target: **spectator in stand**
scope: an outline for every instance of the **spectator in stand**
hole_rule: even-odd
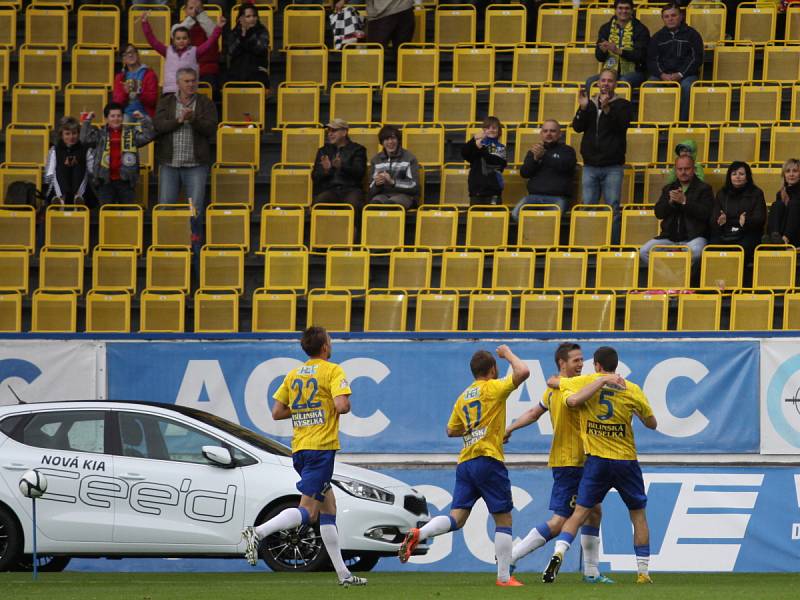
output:
[[[192,219],[192,244],[196,251],[202,244],[202,232],[207,178],[210,166],[214,161],[211,145],[215,139],[218,125],[218,115],[214,103],[203,95],[197,93],[198,72],[187,67],[177,71],[177,93],[163,96],[159,101],[154,122],[155,129],[158,134],[156,145],[155,159],[158,165],[159,193],[159,204],[179,202],[179,193],[182,187],[185,199],[192,204],[194,215]]]
[[[563,216],[568,209],[572,194],[575,171],[577,162],[575,150],[561,141],[562,131],[557,120],[549,119],[543,122],[541,129],[541,141],[533,145],[526,155],[520,171],[521,176],[528,179],[527,187],[528,195],[517,203],[512,212],[512,217],[515,222],[519,220],[519,215],[522,207],[528,204],[557,204]]]
[[[620,205],[626,150],[626,133],[632,118],[632,106],[629,101],[615,94],[617,75],[615,70],[603,69],[598,80],[599,93],[590,98],[583,86],[579,91],[579,108],[571,124],[576,132],[583,132],[580,149],[583,160],[582,184],[583,204],[598,204],[602,195],[604,202],[613,208],[612,242],[618,244],[621,218]]]
[[[258,8],[254,5],[244,5],[240,11],[236,26],[226,36],[226,81],[261,82],[268,91],[270,89],[269,66],[270,39],[268,30],[259,20]]]
[[[415,29],[414,10],[415,0],[366,0],[367,20],[367,43],[380,43],[386,48],[391,43],[395,53],[401,44],[411,42],[413,38]],[[337,12],[342,9],[348,0],[338,0],[334,8]]]
[[[506,146],[499,140],[502,133],[502,124],[497,117],[489,116],[484,121],[482,125],[482,132],[476,135],[462,146],[461,154],[465,161],[470,162],[470,168],[468,176],[468,191],[470,199],[470,206],[477,205],[502,205],[502,194],[504,187],[504,181],[502,173],[507,164],[507,155]]]
[[[355,209],[357,220],[364,202],[363,185],[367,167],[366,151],[365,147],[351,140],[348,135],[349,123],[341,119],[334,119],[327,124],[327,143],[317,151],[312,174],[314,193],[313,203],[348,203]]]
[[[744,248],[746,258],[750,259],[763,234],[767,215],[767,210],[763,191],[754,184],[750,166],[746,162],[734,161],[727,170],[725,185],[718,191],[714,200],[711,217],[711,244],[723,244],[738,245]]]
[[[391,125],[384,125],[378,133],[379,140],[384,149],[370,160],[371,181],[369,191],[369,204],[399,204],[408,210],[416,204],[419,196],[419,166],[416,157],[401,145],[401,132],[395,127]]]
[[[186,0],[184,7],[186,17],[180,25],[189,30],[190,42],[194,47],[199,48],[214,34],[215,24],[206,11],[202,0]],[[220,54],[218,44],[212,44],[204,54],[198,54],[199,74],[200,81],[209,83],[215,92],[219,86],[219,70]]]
[[[785,162],[782,169],[783,185],[776,195],[776,199],[770,208],[766,234],[762,243],[779,244],[789,244],[800,247],[800,160],[791,158]]]
[[[67,115],[59,122],[56,142],[50,149],[45,169],[44,181],[46,188],[45,196],[47,204],[84,204],[84,198],[88,187],[87,148],[79,139],[80,125],[77,119]]]
[[[138,50],[133,44],[128,44],[122,54],[123,69],[115,75],[112,97],[113,101],[124,107],[124,121],[128,123],[134,121],[133,114],[137,112],[145,113],[152,118],[155,114],[155,109],[158,98],[158,78],[154,71],[140,62]]]
[[[707,243],[710,221],[714,199],[711,187],[697,178],[694,171],[694,160],[689,156],[680,156],[675,160],[676,182],[665,185],[655,206],[655,215],[661,222],[661,232],[657,237],[646,242],[640,249],[640,259],[644,265],[648,265],[651,249],[657,245],[685,245],[689,247],[693,266],[699,261],[703,249]]]
[[[633,0],[615,0],[614,5],[615,13],[611,20],[600,27],[595,52],[596,59],[601,63],[603,68],[617,71],[619,80],[628,82],[632,88],[637,87],[647,79],[647,50],[650,39],[650,33],[646,26],[633,16],[634,8]],[[590,91],[592,83],[599,79],[599,74],[588,78],[586,83],[587,91]]]
[[[198,59],[206,54],[212,46],[216,47],[217,41],[226,22],[224,16],[220,16],[216,26],[210,37],[201,46],[197,47],[191,45],[189,30],[181,25],[174,25],[171,30],[171,46],[166,46],[156,38],[148,21],[149,11],[141,17],[143,32],[148,42],[153,49],[165,58],[164,67],[163,95],[177,93],[176,74],[181,69],[191,69],[198,72]]]
[[[140,124],[124,124],[123,107],[119,104],[112,102],[104,107],[103,113],[106,120],[106,126],[99,128],[92,126],[91,122],[95,116],[93,112],[88,114],[81,127],[80,142],[93,150],[88,166],[100,205],[115,203],[129,204],[135,201],[135,189],[139,174],[139,148],[151,142],[154,137],[153,121],[146,114],[138,112],[132,115]]]
[[[691,85],[698,79],[704,56],[704,42],[699,32],[685,23],[683,10],[677,4],[669,4],[662,8],[661,13],[664,26],[650,38],[647,54],[648,68],[651,80],[679,82],[681,89],[680,119],[684,121],[688,119]]]

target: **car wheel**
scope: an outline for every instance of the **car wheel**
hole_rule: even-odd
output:
[[[0,508],[0,571],[4,571],[8,570],[15,565],[21,548],[21,533],[16,522],[9,512],[4,509]]]
[[[291,530],[281,531],[275,533],[261,541],[259,551],[262,558],[272,570],[287,572],[307,572],[324,570],[328,564],[328,556],[319,532],[318,524],[301,526]],[[278,505],[265,514],[258,524],[265,522],[287,508],[297,507],[295,502],[287,502]]]
[[[353,572],[366,572],[371,570],[376,566],[380,559],[379,554],[366,553],[362,554],[357,554],[345,560],[346,566]]]
[[[46,555],[37,555],[37,570],[40,572],[60,572],[64,570],[71,560],[71,557]],[[30,572],[33,570],[32,555],[26,553],[16,564],[13,570],[25,572]]]

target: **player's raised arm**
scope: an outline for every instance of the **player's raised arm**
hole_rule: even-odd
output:
[[[527,365],[514,354],[507,345],[501,345],[496,350],[498,356],[508,361],[512,368],[512,381],[515,387],[517,387],[529,377],[530,373]]]
[[[527,426],[537,421],[547,410],[541,403],[537,403],[534,407],[528,410],[524,413],[509,426],[506,429],[503,441],[506,442],[510,439],[512,432]]]
[[[599,378],[588,384],[576,393],[570,395],[566,400],[567,405],[574,408],[582,405],[595,393],[608,384],[615,385],[621,389],[625,389],[625,380],[621,376],[612,373]]]

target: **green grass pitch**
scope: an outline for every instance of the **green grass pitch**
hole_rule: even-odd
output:
[[[427,599],[487,600],[493,598],[523,598],[527,600],[592,599],[612,598],[622,599],[686,600],[692,598],[707,600],[766,600],[795,599],[799,598],[800,574],[670,574],[654,573],[654,585],[636,585],[634,573],[615,574],[616,585],[593,586],[581,583],[578,574],[565,573],[552,585],[542,584],[538,573],[518,573],[518,579],[527,585],[520,588],[496,588],[491,573],[367,573],[369,584],[364,588],[339,589],[334,573],[297,574],[255,573],[71,573],[41,573],[38,581],[32,582],[30,574],[0,573],[0,598],[19,600],[53,599],[62,600],[228,600],[265,599],[294,600],[339,598],[356,599],[404,600]]]

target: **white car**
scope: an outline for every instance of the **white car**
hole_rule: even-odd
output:
[[[18,484],[23,472],[35,468],[47,477],[47,492],[36,502],[38,526],[37,551],[47,557],[43,569],[62,570],[71,557],[243,557],[244,547],[240,533],[245,525],[260,524],[299,500],[290,449],[281,444],[211,414],[191,408],[146,402],[75,401],[34,403],[0,407],[0,570],[29,568],[32,549],[32,502],[21,494]],[[337,521],[343,554],[353,570],[370,570],[382,556],[395,556],[406,531],[428,520],[426,498],[401,481],[358,467],[336,463],[334,483],[338,507]],[[274,570],[307,571],[327,568],[329,561],[316,527],[302,527],[290,532],[275,534],[262,542],[261,557]],[[421,544],[418,554],[426,554],[428,547]]]

